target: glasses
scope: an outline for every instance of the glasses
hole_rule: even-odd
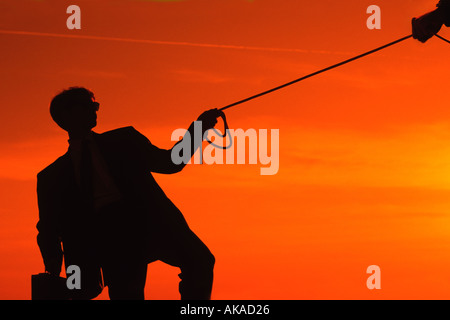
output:
[[[97,102],[95,101],[94,100],[92,104],[96,112],[97,111],[99,110],[99,105],[101,105]]]
[[[99,105],[100,105],[98,102],[94,101],[89,101],[91,102],[81,104],[82,107],[87,109],[91,109],[91,108],[95,110],[96,111],[100,110],[99,109]]]
[[[99,109],[99,107],[100,103],[92,100],[88,101],[80,101],[68,106],[69,108],[75,112],[79,110],[81,111],[82,110],[89,111],[94,110],[96,113]]]

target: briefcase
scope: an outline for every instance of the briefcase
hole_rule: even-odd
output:
[[[67,287],[66,283],[66,279],[58,276],[52,275],[48,273],[42,273],[38,274],[32,275],[32,300],[68,300],[71,298],[70,291]]]

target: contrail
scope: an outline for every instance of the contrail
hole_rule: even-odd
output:
[[[102,36],[80,35],[74,35],[51,33],[49,33],[8,30],[0,30],[0,34],[17,35],[32,36],[47,37],[60,38],[73,39],[96,40],[109,41],[135,43],[161,45],[184,46],[208,48],[234,49],[241,50],[267,51],[276,52],[285,52],[308,53],[330,54],[343,55],[351,54],[348,52],[334,52],[323,50],[312,50],[298,49],[284,48],[262,47],[249,46],[229,45],[216,44],[196,43],[187,42],[165,41],[138,39],[127,38],[107,37]]]

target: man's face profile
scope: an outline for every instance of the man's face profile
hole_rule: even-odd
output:
[[[97,125],[97,112],[99,109],[99,103],[92,98],[88,98],[88,99],[70,107],[68,111],[69,131],[80,131],[90,130]]]

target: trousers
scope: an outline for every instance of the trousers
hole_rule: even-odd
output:
[[[125,221],[124,208],[118,204],[105,210],[98,216],[105,217],[101,219],[100,245],[102,253],[102,270],[105,283],[108,288],[110,300],[145,300],[144,291],[147,274],[147,267],[149,263],[159,260],[174,267],[180,268],[180,276],[179,289],[181,300],[210,300],[213,283],[213,271],[216,259],[209,249],[189,227],[186,223],[171,224],[170,222],[163,223],[163,226],[156,226],[152,228],[145,228],[146,223],[139,223],[139,219],[133,219],[131,214],[130,221]]]

